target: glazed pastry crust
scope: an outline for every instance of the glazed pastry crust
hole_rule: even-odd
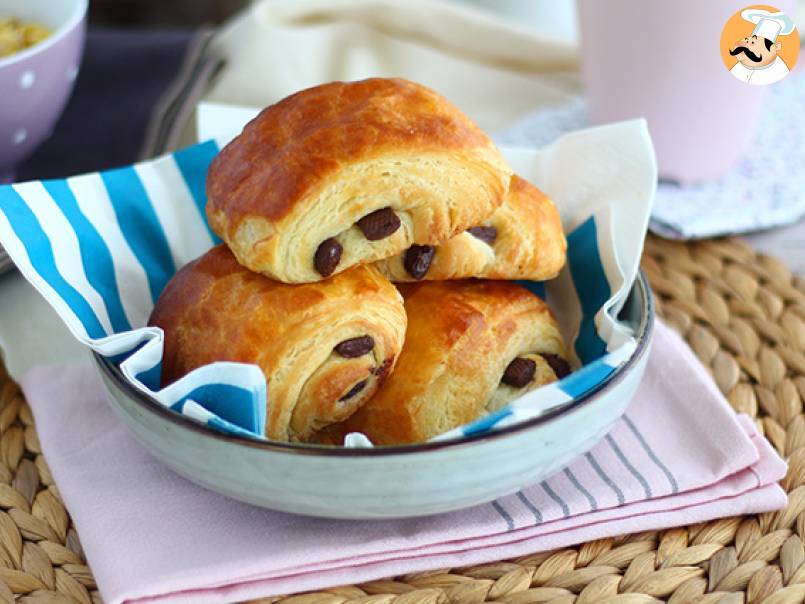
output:
[[[405,343],[396,370],[374,397],[346,422],[327,431],[330,442],[336,441],[348,432],[363,432],[376,444],[388,445],[420,442],[471,421],[541,385],[557,379],[554,372],[537,353],[549,353],[568,358],[556,319],[542,300],[521,286],[509,281],[462,281],[426,282],[401,286],[409,319]],[[521,389],[500,383],[505,369],[515,357],[538,358],[537,370],[531,383]]]
[[[435,91],[405,80],[376,78],[357,82],[333,82],[298,92],[265,109],[212,161],[207,178],[207,215],[212,229],[227,242],[242,265],[281,281],[292,283],[322,280],[312,261],[318,247],[325,239],[334,238],[343,246],[343,255],[335,271],[395,255],[413,244],[438,244],[487,218],[498,208],[509,185],[511,171],[492,141],[467,117]],[[354,224],[368,213],[390,207],[402,221],[399,230],[379,241],[369,241]]]
[[[491,217],[475,226],[494,227],[498,235],[492,243],[488,243],[465,231],[438,246],[424,280],[445,280],[475,277],[490,279],[543,281],[556,277],[565,263],[567,244],[558,210],[551,199],[533,185],[516,175],[511,178],[509,190],[500,207]],[[415,281],[404,266],[405,251],[393,257],[379,261],[376,265],[386,277],[395,282]]]
[[[267,381],[268,401],[266,436],[278,440],[306,441],[325,425],[344,420],[371,397],[393,368],[402,346],[407,322],[402,299],[397,290],[371,266],[357,267],[323,282],[289,286],[244,269],[224,245],[219,245],[181,269],[169,283],[157,302],[149,322],[162,328],[166,335],[161,379],[164,387],[198,367],[220,360],[255,364],[263,370]],[[334,351],[335,346],[346,340],[368,335],[374,339],[372,352],[346,359]],[[363,380],[368,380],[362,391],[344,401],[338,400]]]

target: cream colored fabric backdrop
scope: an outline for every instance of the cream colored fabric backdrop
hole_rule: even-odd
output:
[[[375,76],[402,76],[435,88],[465,111],[484,128],[492,131],[506,126],[525,113],[541,105],[556,103],[579,91],[577,48],[560,40],[547,38],[480,10],[433,0],[262,0],[224,27],[213,43],[212,50],[226,58],[227,66],[204,99],[262,107],[298,90],[332,80],[352,80]]]
[[[558,102],[580,91],[578,50],[575,45],[535,33],[542,24],[532,23],[530,28],[456,1],[448,3],[435,0],[258,0],[246,11],[222,28],[213,45],[213,50],[227,59],[228,65],[205,99],[261,107],[303,88],[336,79],[349,80],[377,76],[401,76],[427,84],[448,97],[487,130],[502,129],[530,110]],[[805,26],[805,0],[798,0],[798,23]],[[507,12],[506,0],[499,0],[499,11]],[[191,136],[185,136],[187,144],[195,141]]]

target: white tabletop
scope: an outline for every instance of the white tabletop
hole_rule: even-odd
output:
[[[805,218],[797,223],[789,226],[764,232],[752,234],[743,238],[754,248],[764,253],[772,255],[785,262],[793,272],[805,277]]]
[[[13,271],[0,276],[0,344],[7,369],[13,376],[18,377],[26,370],[35,365],[70,362],[87,362],[89,358],[88,352],[70,333],[58,316],[28,282],[24,280],[18,271]]]

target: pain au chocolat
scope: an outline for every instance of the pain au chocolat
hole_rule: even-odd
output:
[[[542,281],[556,277],[565,263],[567,244],[558,210],[550,198],[525,180],[515,175],[511,180],[508,192],[498,210],[485,220],[437,246],[414,245],[404,252],[376,263],[383,274],[393,281],[400,282],[423,280],[444,280],[476,277],[489,279]]]
[[[432,281],[400,286],[409,320],[405,341],[396,369],[374,397],[343,424],[331,426],[323,435],[323,442],[339,442],[347,432],[363,432],[376,444],[388,445],[421,442],[501,408],[510,401],[542,385],[563,377],[570,371],[566,349],[557,323],[547,305],[538,297],[520,285],[509,281]]]
[[[284,284],[243,268],[225,246],[221,244],[181,269],[170,281],[153,310],[149,323],[163,328],[165,338],[162,371],[163,386],[173,382],[196,368],[221,360],[259,365],[266,377],[268,396],[266,437],[277,440],[307,441],[326,425],[346,419],[375,393],[393,368],[402,347],[407,320],[400,294],[373,266],[359,266],[325,281],[299,285]]]
[[[352,267],[393,256],[415,245],[437,245],[467,229],[482,224],[499,206],[509,186],[511,171],[495,145],[471,120],[433,90],[407,80],[375,78],[356,82],[334,82],[301,91],[265,109],[212,161],[207,178],[207,215],[212,229],[226,242],[242,265],[277,280],[289,283],[315,282]]]

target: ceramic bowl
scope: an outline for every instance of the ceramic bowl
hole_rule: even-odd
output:
[[[51,30],[52,34],[42,42],[22,51],[0,59],[0,183],[12,180],[13,168],[27,158],[50,134],[62,112],[71,93],[77,75],[85,37],[85,24],[88,0],[0,0],[0,18],[13,17],[42,24]]]
[[[650,288],[641,272],[620,316],[633,328],[639,341],[635,354],[606,381],[567,408],[484,435],[416,445],[359,449],[261,441],[222,434],[168,409],[127,383],[117,367],[96,353],[95,360],[105,384],[111,406],[147,450],[179,474],[204,487],[241,501],[277,510],[321,517],[362,519],[406,517],[446,512],[484,503],[519,490],[554,474],[601,439],[623,414],[644,374],[653,327],[654,314]]]

